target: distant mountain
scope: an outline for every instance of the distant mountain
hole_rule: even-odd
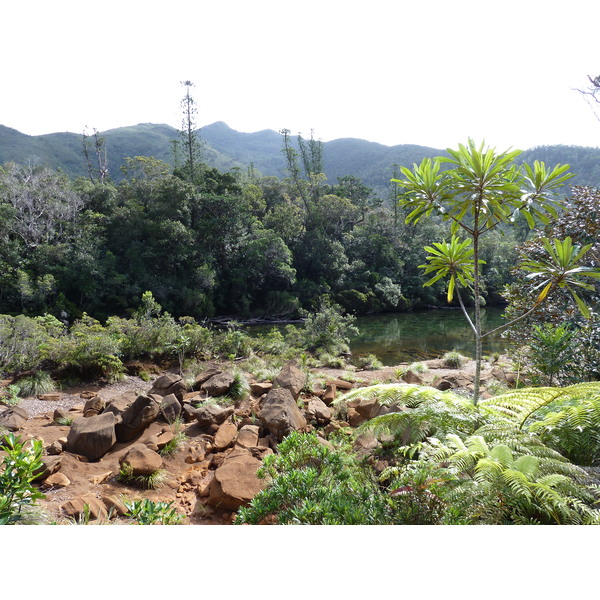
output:
[[[389,193],[389,180],[394,176],[394,165],[409,167],[427,157],[433,157],[445,154],[443,150],[423,146],[404,144],[388,146],[359,139],[346,138],[324,142],[324,169],[329,182],[336,183],[339,176],[352,175],[360,178],[380,195],[385,196]],[[282,136],[273,130],[245,133],[235,131],[222,122],[217,122],[198,130],[203,143],[203,159],[209,165],[225,171],[235,168],[247,169],[251,165],[263,175],[286,176],[286,166],[282,148]],[[62,170],[71,177],[86,176],[87,170],[82,148],[82,135],[73,133],[56,133],[39,136],[29,136],[0,124],[0,163],[13,162],[24,164],[32,161]],[[173,165],[173,141],[178,139],[178,131],[169,125],[144,123],[100,132],[106,143],[111,178],[118,182],[121,178],[120,168],[126,157],[151,156]],[[571,184],[600,186],[600,148],[556,145],[537,147],[524,152],[519,159],[526,161],[541,160],[552,166],[558,163],[568,163],[576,175]]]

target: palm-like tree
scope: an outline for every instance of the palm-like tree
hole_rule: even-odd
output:
[[[401,168],[403,179],[394,179],[401,189],[398,199],[400,205],[410,210],[405,222],[416,222],[435,213],[450,221],[453,236],[460,230],[468,237],[469,243],[461,242],[454,236],[449,244],[438,244],[433,248],[429,247],[429,265],[423,265],[427,274],[436,273],[425,285],[429,285],[445,277],[449,277],[448,297],[451,301],[455,288],[464,312],[474,332],[476,370],[474,380],[474,404],[478,401],[481,369],[482,339],[493,332],[482,333],[480,302],[481,279],[479,254],[481,236],[501,224],[511,224],[522,215],[532,229],[537,221],[547,223],[550,217],[555,216],[557,203],[552,194],[571,177],[568,165],[558,165],[549,171],[543,162],[534,161],[533,166],[525,165],[518,167],[514,162],[520,151],[516,150],[499,153],[469,140],[467,146],[459,145],[458,150],[447,149],[450,156],[423,160],[420,165],[413,165],[413,169]],[[502,326],[506,327],[530,314],[554,287],[581,286],[580,276],[592,276],[593,271],[581,268],[580,263],[588,248],[579,248],[566,257],[562,254],[569,251],[555,242],[554,249],[550,246],[548,262],[540,267],[548,278],[535,306],[512,322]],[[474,296],[474,319],[470,318],[464,306],[459,290],[460,286],[471,288]],[[450,163],[451,169],[441,171],[442,163]],[[532,260],[526,267],[538,273]]]

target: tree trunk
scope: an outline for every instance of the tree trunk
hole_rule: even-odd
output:
[[[474,306],[475,320],[474,318],[476,344],[475,361],[475,374],[474,379],[473,402],[476,406],[479,398],[480,376],[481,372],[482,348],[481,311],[480,308],[480,286],[479,257],[478,231],[477,233],[478,223],[476,218],[473,238],[474,256]]]

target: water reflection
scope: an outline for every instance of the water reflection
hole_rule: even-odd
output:
[[[357,318],[356,324],[360,333],[350,341],[351,349],[354,354],[374,354],[386,365],[393,365],[397,363],[441,356],[447,351],[456,350],[467,356],[472,356],[474,352],[474,336],[461,310],[440,310],[380,315]],[[482,312],[483,331],[489,330],[503,323],[502,308],[484,308]],[[498,334],[484,339],[483,349],[485,353],[502,352],[506,347],[506,343]]]

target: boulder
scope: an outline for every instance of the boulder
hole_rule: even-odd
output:
[[[72,453],[84,456],[90,460],[96,460],[100,458],[110,450],[117,440],[115,429],[115,424],[118,418],[112,413],[103,413],[103,414],[91,417],[79,417],[74,420],[70,428],[67,438],[66,450]]]
[[[220,425],[214,437],[214,449],[217,451],[221,451],[229,447],[235,440],[238,432],[237,427],[231,420],[227,420]]]
[[[211,397],[216,397],[226,395],[229,391],[234,382],[234,376],[230,373],[220,373],[213,376],[203,383],[201,384],[200,389]]]
[[[42,393],[37,396],[38,400],[53,402],[60,401],[62,397],[63,396],[59,393],[55,392],[51,392],[47,393]]]
[[[151,423],[159,416],[162,399],[161,395],[145,395],[143,394],[138,396],[134,402],[121,414],[121,422],[116,424],[115,429],[118,442],[128,442],[134,439]]]
[[[131,391],[125,393],[109,402],[103,412],[103,413],[112,412],[115,416],[120,417],[136,399],[139,395],[135,392]]]
[[[98,396],[94,396],[93,398],[87,400],[84,406],[83,415],[85,417],[97,416],[98,414],[102,413],[105,408],[106,404],[104,400]]]
[[[369,399],[362,398],[357,406],[356,404],[355,410],[365,419],[371,419],[379,415],[380,411],[380,406],[376,398],[367,398]]]
[[[324,392],[322,396],[322,401],[328,406],[332,404],[336,397],[337,390],[337,386],[334,384],[328,384],[326,387]]]
[[[239,429],[235,443],[238,446],[246,447],[246,448],[258,446],[259,442],[259,427],[255,425],[251,425],[247,424],[249,425],[245,425]]]
[[[452,389],[453,386],[452,382],[447,379],[444,378],[437,382],[434,387],[439,390],[442,391],[446,391]]]
[[[69,419],[73,416],[71,415],[69,410],[62,408],[57,408],[54,410],[53,417],[53,421],[56,422],[62,419]]]
[[[0,414],[0,426],[7,429],[12,432],[18,431],[25,423],[29,418],[29,414],[27,410],[19,406],[14,406],[9,408]]]
[[[367,420],[367,419],[356,410],[356,408],[348,406],[347,411],[347,421],[350,426],[355,428],[359,426]]]
[[[145,444],[134,444],[119,461],[120,467],[131,469],[131,476],[150,475],[162,468],[163,462],[162,457],[156,452],[150,449]]]
[[[353,389],[353,383],[350,382],[345,380],[339,379],[335,379],[335,380],[327,382],[327,385],[334,385],[337,389],[347,391]]]
[[[234,406],[222,407],[216,403],[210,402],[195,410],[195,417],[198,423],[201,428],[208,428],[214,425],[220,425],[229,417],[234,413]]]
[[[307,379],[306,373],[301,370],[294,361],[289,361],[282,369],[276,378],[273,383],[273,389],[282,388],[288,390],[291,394],[294,400],[297,400],[301,391],[305,386]]]
[[[424,382],[424,380],[420,375],[409,370],[402,376],[402,380],[407,383],[412,384],[422,385]]]
[[[51,475],[44,480],[43,486],[45,489],[54,487],[63,488],[69,486],[72,482],[62,473],[58,472]]]
[[[249,503],[256,494],[266,486],[266,481],[257,477],[256,473],[262,462],[244,448],[234,448],[225,458],[221,464],[215,471],[208,492],[208,504],[223,509],[234,511]]]
[[[35,472],[33,482],[36,483],[42,482],[52,475],[58,472],[62,465],[62,458],[58,456],[51,456],[45,455],[41,458],[42,466]]]
[[[174,394],[169,394],[163,397],[160,406],[160,416],[168,423],[173,423],[181,416],[182,406],[180,402]]]
[[[168,373],[156,379],[148,393],[150,395],[155,394],[161,396],[166,396],[170,394],[173,394],[179,399],[177,400],[182,401],[184,395],[188,390],[184,380],[181,376],[173,373]]]
[[[257,396],[261,396],[269,392],[273,386],[272,382],[251,382],[250,387],[251,393]]]
[[[316,421],[318,425],[323,425],[328,423],[331,421],[332,415],[331,409],[321,400],[317,398],[312,398],[308,403],[306,410],[307,420]]]
[[[209,366],[206,370],[196,376],[192,389],[198,392],[201,388],[201,385],[207,381],[214,376],[222,373],[222,370],[214,366]]]
[[[298,407],[292,394],[287,388],[274,388],[267,394],[262,405],[259,416],[263,428],[273,435],[277,441],[280,441],[292,431],[301,431],[306,429],[307,425],[306,419]]]
[[[75,497],[61,505],[61,509],[67,518],[79,521],[88,517],[92,520],[102,519],[103,520],[107,518],[108,512],[104,503],[93,494],[89,494],[81,496]]]

